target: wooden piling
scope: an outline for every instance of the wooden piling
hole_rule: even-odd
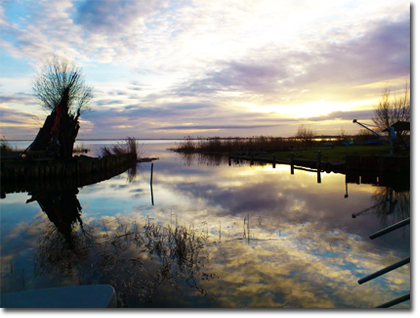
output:
[[[153,188],[153,169],[154,165],[155,164],[151,163],[151,170],[150,181],[151,197],[151,202],[153,206],[154,204]]]
[[[294,172],[294,153],[291,153],[290,166],[291,164],[291,173],[293,176]]]

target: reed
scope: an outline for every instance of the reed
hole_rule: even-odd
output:
[[[116,143],[118,144],[111,146],[113,147],[102,147],[100,151],[101,151],[101,156],[104,157],[112,155],[116,155],[135,154],[138,161],[138,159],[140,159],[143,152],[142,147],[138,145],[138,144],[137,140],[133,137],[127,137],[124,143]]]
[[[306,146],[300,141],[293,138],[287,138],[267,136],[258,136],[247,138],[228,138],[214,137],[193,139],[192,137],[188,136],[184,141],[175,148],[170,149],[176,152],[185,153],[213,153],[226,154],[230,152],[235,153],[247,154],[250,153],[263,153],[292,150],[299,148],[303,148]]]
[[[198,148],[196,143],[194,139],[190,136],[188,136],[184,138],[184,141],[175,148],[172,148],[170,149],[176,152],[187,153],[192,153],[196,152]]]
[[[147,303],[153,301],[156,291],[164,285],[173,287],[177,289],[187,285],[204,295],[208,293],[202,286],[203,280],[211,280],[217,278],[215,274],[206,272],[204,265],[209,262],[208,247],[208,236],[203,232],[181,226],[162,225],[149,220],[143,227],[135,222],[130,222],[116,218],[112,221],[93,224],[84,224],[74,223],[70,225],[71,232],[65,236],[51,223],[45,218],[40,220],[39,226],[44,230],[34,256],[34,272],[36,276],[54,275],[62,279],[71,279],[81,284],[89,284],[95,279],[105,284],[111,284],[116,290],[118,306],[127,307],[127,296],[134,297],[143,303]],[[113,225],[108,228],[108,223]]]
[[[0,151],[1,153],[10,152],[18,151],[18,150],[11,147],[8,141],[7,141],[4,137],[0,139]]]

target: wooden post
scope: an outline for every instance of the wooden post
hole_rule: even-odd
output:
[[[273,158],[273,169],[277,168],[276,167],[276,156],[274,153]]]
[[[349,194],[348,196],[348,184],[349,183],[345,182],[346,192],[344,196],[344,198],[348,198]]]
[[[228,153],[229,159],[228,158],[229,161],[229,166],[231,166],[231,150],[229,147],[229,155]]]
[[[321,152],[322,151],[318,150],[317,157],[317,183],[321,183]]]
[[[293,176],[294,172],[294,153],[291,153],[291,162],[290,160],[291,168],[291,173]]]
[[[152,162],[151,165],[151,170],[150,181],[151,197],[151,202],[153,206],[154,204],[153,188],[152,182],[153,184],[153,166],[154,166]]]
[[[152,184],[153,180],[153,169],[154,165],[155,164],[151,163],[151,173],[150,180],[150,184]]]

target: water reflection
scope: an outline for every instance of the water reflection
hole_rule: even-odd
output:
[[[45,191],[32,193],[32,197],[26,201],[28,202],[37,201],[43,212],[45,212],[49,220],[54,224],[56,229],[62,236],[67,244],[68,248],[73,249],[75,248],[75,242],[72,231],[75,224],[79,224],[83,229],[83,222],[81,218],[81,214],[82,208],[77,198],[78,190],[76,188],[59,191]]]
[[[226,165],[229,161],[227,157],[220,154],[211,154],[191,153],[179,153],[180,158],[181,157],[183,162],[185,166],[198,165],[215,166]]]
[[[373,205],[356,213],[352,214],[353,219],[354,218],[369,214],[373,214],[377,216],[382,227],[386,227],[400,221],[410,217],[410,191],[396,191],[391,187],[380,187],[376,188],[371,198]]]
[[[80,215],[81,207],[76,196],[77,191],[68,191],[33,194],[31,201],[36,200],[46,214],[50,223],[45,221],[40,224],[40,239],[34,253],[34,277],[51,276],[61,279],[69,279],[79,284],[110,283],[117,291],[118,303],[120,307],[144,306],[160,297],[161,292],[169,287],[179,291],[188,286],[202,295],[208,294],[201,284],[203,280],[209,281],[217,276],[204,268],[209,261],[207,247],[208,233],[175,225],[163,225],[151,222],[149,218],[143,227],[132,220],[124,218],[108,217],[84,225]]]
[[[40,213],[35,202],[24,205],[24,200],[16,195],[8,195],[2,206],[2,267],[2,288],[8,291],[62,285],[98,283],[110,283],[117,288],[120,306],[139,307],[208,307],[361,308],[373,307],[405,293],[410,290],[410,266],[405,266],[363,286],[357,284],[358,279],[406,256],[410,249],[410,237],[396,232],[394,236],[371,241],[368,236],[383,227],[378,210],[353,219],[352,214],[382,202],[382,208],[389,209],[392,205],[394,213],[386,215],[388,219],[404,217],[409,211],[409,191],[361,183],[348,183],[344,175],[322,173],[322,183],[317,183],[317,174],[296,169],[291,176],[289,166],[254,165],[228,166],[227,161],[217,167],[192,158],[189,166],[178,156],[166,154],[167,160],[160,154],[161,161],[155,162],[151,189],[151,164],[138,165],[136,175],[126,172],[107,181],[66,192],[67,199],[74,206],[64,219],[71,221],[71,245],[58,228],[60,223],[49,217],[43,207]],[[31,217],[17,218],[15,210],[33,207]],[[25,270],[25,288],[18,282],[22,280],[21,270]],[[348,198],[343,198],[344,185],[348,187]],[[39,200],[41,206],[55,206]],[[152,189],[155,201],[151,202]],[[76,206],[78,201],[83,211]]]

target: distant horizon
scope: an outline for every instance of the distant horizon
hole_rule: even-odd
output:
[[[143,138],[131,137],[137,140],[182,140],[190,138],[193,140],[209,139],[213,138],[228,139],[249,139],[261,137],[270,138],[282,138],[286,139],[291,138],[299,138],[295,136],[282,137],[284,136],[260,135],[254,135],[256,136],[240,137],[235,137],[233,136],[229,137],[211,136],[207,137],[191,136],[186,136],[182,138]],[[123,138],[90,138],[76,139],[76,142],[81,141],[116,141],[125,140],[127,137]],[[311,138],[342,138],[342,135],[315,135]],[[33,141],[33,139],[11,139],[5,141],[10,142],[15,142],[24,141],[26,142]],[[357,136],[358,133],[354,134],[349,134],[344,136]]]

